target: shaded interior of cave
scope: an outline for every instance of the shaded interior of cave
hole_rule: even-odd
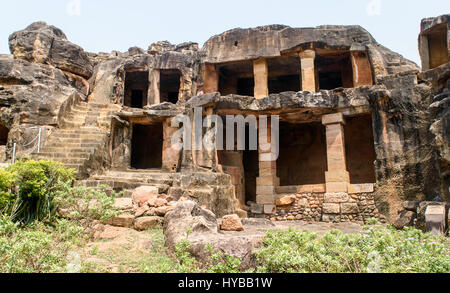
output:
[[[297,92],[301,90],[301,64],[300,60],[298,56],[282,56],[284,57],[271,58],[267,60],[268,70],[268,84],[269,94],[273,94],[290,91],[294,91]]]
[[[160,70],[160,102],[169,102],[175,104],[179,101],[180,91],[181,79],[182,75],[180,71],[176,69],[172,69],[168,70]]]
[[[228,63],[218,66],[219,76],[219,91],[223,96],[233,94],[241,95],[246,96],[254,96],[254,89],[255,85],[253,69],[253,61],[242,61],[238,62]]]
[[[325,127],[319,122],[295,124],[284,122],[280,122],[280,150],[279,157],[277,161],[277,174],[280,179],[280,185],[285,186],[305,185],[314,184],[325,184],[325,173],[327,169],[327,155],[326,144]]]
[[[427,33],[429,55],[430,69],[437,67],[448,62],[449,62],[448,50],[447,45],[448,47],[447,32],[447,23],[443,23],[445,24],[438,25],[430,29],[430,33]]]
[[[148,71],[134,71],[130,72],[125,72],[125,86],[124,105],[129,107],[136,108],[142,108],[147,104],[149,81],[149,75]]]
[[[244,170],[245,194],[245,202],[248,203],[249,201],[256,202],[256,180],[259,175],[259,155],[258,150],[251,150],[249,146],[250,146],[249,137],[250,139],[249,132],[250,128],[247,124],[246,129],[246,148],[243,152],[243,158],[242,158]]]
[[[345,88],[349,88],[353,87],[353,71],[349,52],[336,52],[332,53],[324,53],[316,55],[315,64],[317,75],[318,89],[323,90],[331,90],[342,87]]]
[[[8,128],[1,124],[0,125],[0,146],[2,146],[6,145],[8,140],[9,130]]]
[[[163,137],[163,128],[162,124],[144,125],[134,124],[133,129],[131,147],[131,167],[135,169],[158,169],[162,168]]]
[[[376,159],[376,155],[374,146],[374,142],[372,122],[372,118],[370,114],[346,118],[346,124],[344,128],[346,156],[347,169],[350,174],[350,182],[353,184],[374,183],[376,182],[375,169],[374,163]]]

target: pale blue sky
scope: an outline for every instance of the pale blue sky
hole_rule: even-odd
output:
[[[146,49],[151,43],[161,40],[167,40],[173,43],[188,41],[198,42],[201,46],[211,36],[236,27],[251,27],[269,24],[283,24],[295,27],[309,27],[328,24],[339,25],[359,24],[368,30],[380,43],[414,61],[419,64],[417,41],[421,18],[442,15],[450,12],[450,0],[314,0],[223,0],[219,1],[209,0],[160,0],[154,1],[132,0],[122,1],[116,0],[13,0],[15,1],[2,1],[2,16],[0,20],[0,53],[9,53],[8,44],[8,36],[13,32],[24,28],[32,22],[41,20],[61,28],[72,42],[91,52],[110,52],[111,50],[126,51],[129,47],[138,46]],[[81,3],[79,11],[76,4],[77,1]]]

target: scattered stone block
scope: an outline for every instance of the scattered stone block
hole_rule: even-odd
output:
[[[143,218],[139,218],[134,221],[134,229],[140,231],[142,231],[150,229],[158,228],[162,226],[163,220],[161,217],[141,217]]]
[[[275,214],[276,212],[276,206],[273,204],[265,204],[264,207],[264,214]]]
[[[127,214],[123,214],[113,218],[106,221],[106,224],[117,227],[132,227],[135,217],[134,215]]]
[[[244,228],[240,219],[238,215],[234,214],[232,215],[227,215],[223,217],[220,229],[226,231],[242,231],[245,229]]]
[[[446,221],[446,212],[445,205],[431,205],[429,206],[428,206],[425,213],[426,225],[426,231],[431,233],[435,235],[440,235],[444,234],[445,230]]]
[[[409,211],[416,212],[420,202],[418,201],[406,201],[402,203],[402,206],[405,210]]]
[[[158,196],[159,192],[158,188],[153,186],[142,186],[135,189],[132,194],[132,201],[140,206],[151,200],[155,200]]]
[[[416,217],[416,213],[411,211],[402,211],[398,216],[396,220],[393,222],[393,226],[400,230],[406,227],[412,226],[414,225],[414,221]]]
[[[296,195],[285,195],[277,198],[276,202],[276,206],[288,206],[294,203],[296,199]]]
[[[129,210],[133,209],[133,202],[131,198],[116,198],[115,200],[114,207],[123,210]]]

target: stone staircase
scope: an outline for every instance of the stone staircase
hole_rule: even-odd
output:
[[[41,152],[32,154],[32,157],[36,159],[48,159],[62,162],[68,167],[77,170],[79,178],[86,178],[92,170],[92,164],[98,164],[102,162],[99,159],[106,150],[104,149],[107,144],[111,120],[111,116],[117,108],[113,105],[78,102],[72,106],[60,121],[60,127],[54,130],[41,148]]]
[[[159,188],[159,194],[168,193],[170,188],[174,186],[174,180],[178,180],[181,174],[163,172],[159,170],[135,170],[119,171],[109,170],[100,175],[94,175],[86,180],[80,180],[76,182],[76,186],[83,186],[87,187],[98,188],[102,186],[106,186],[107,190],[119,192],[124,191],[123,197],[131,197],[131,194],[134,189],[141,186],[153,186]]]

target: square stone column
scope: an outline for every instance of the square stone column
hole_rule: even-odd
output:
[[[373,85],[372,71],[369,59],[368,58],[368,54],[364,51],[351,51],[351,60],[353,71],[353,87],[357,87],[367,85]]]
[[[253,61],[254,73],[254,80],[255,84],[254,91],[254,97],[258,99],[266,97],[269,95],[268,86],[268,69],[267,60],[262,58],[261,59],[257,59]]]
[[[307,50],[299,52],[299,55],[301,63],[301,79],[302,91],[307,91],[316,92],[316,80],[315,65],[314,67],[315,61],[315,56],[316,54],[314,50]]]
[[[257,178],[256,185],[257,202],[264,214],[274,214],[276,211],[276,204],[275,206],[277,195],[275,190],[280,184],[280,180],[277,176],[277,171],[276,158],[272,157],[271,140],[271,123],[269,118],[268,120],[267,131],[259,129],[258,132],[259,137],[258,141],[259,161],[259,177]]]
[[[326,127],[327,158],[328,166],[328,170],[325,175],[326,179],[326,189],[327,193],[340,192],[348,192],[348,185],[350,181],[350,177],[346,165],[345,143],[344,130],[345,121],[342,113],[332,114],[322,116],[322,122]]]
[[[148,101],[148,105],[159,104],[161,103],[160,98],[160,70],[158,69],[154,69],[150,71],[149,76],[149,86]]]
[[[214,64],[206,63],[204,69],[204,83],[203,90],[205,94],[217,92],[219,91],[219,73],[215,65]]]

